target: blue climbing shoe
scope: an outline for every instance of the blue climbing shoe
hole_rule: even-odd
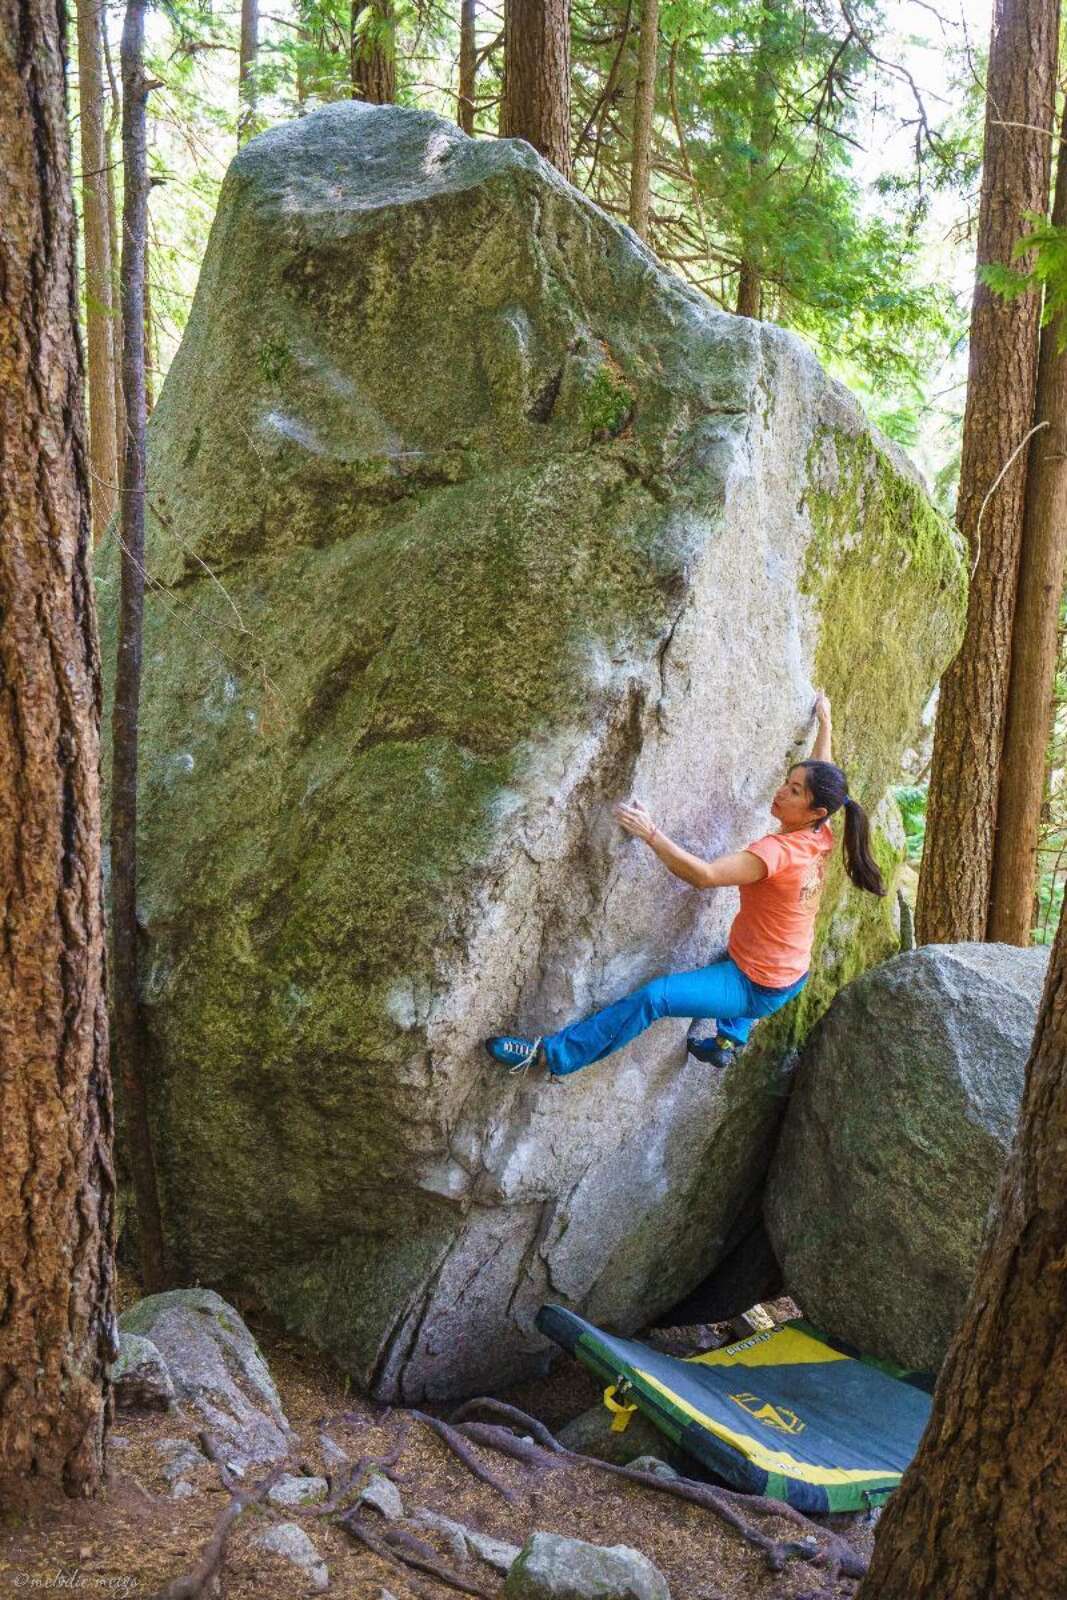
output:
[[[503,1066],[511,1073],[523,1073],[543,1056],[542,1037],[532,1039],[522,1036],[492,1036],[484,1041],[485,1049],[492,1059]]]
[[[687,1039],[688,1052],[698,1060],[721,1069],[727,1067],[738,1055],[742,1047],[722,1033],[702,1040]]]

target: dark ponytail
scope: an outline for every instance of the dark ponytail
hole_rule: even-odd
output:
[[[846,871],[853,885],[881,897],[887,892],[881,873],[870,851],[870,822],[862,806],[848,794],[847,778],[841,768],[830,762],[810,759],[796,764],[806,773],[805,783],[814,806],[825,808],[828,818],[843,807],[845,812],[844,838],[843,843]]]

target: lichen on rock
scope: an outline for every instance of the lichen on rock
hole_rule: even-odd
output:
[[[958,634],[958,553],[911,469],[795,337],[719,313],[520,141],[473,140],[432,114],[345,102],[250,140],[226,177],[189,325],[151,420],[140,839],[144,1014],[165,1226],[182,1275],[255,1297],[385,1398],[416,1399],[505,1382],[545,1357],[532,1318],[548,1296],[628,1331],[687,1292],[713,1265],[762,1176],[782,1098],[782,1033],[771,1026],[723,1081],[684,1055],[684,1024],[659,1023],[624,1053],[555,1087],[503,1078],[479,1043],[503,1026],[548,1032],[662,971],[703,965],[721,950],[737,896],[688,890],[612,822],[610,801],[639,793],[671,835],[705,856],[739,846],[772,826],[766,807],[785,763],[804,750],[815,680],[833,695],[837,743],[859,796],[874,807]],[[827,897],[817,972],[787,1030],[828,1003],[834,982],[892,946],[890,915],[833,878]],[[113,540],[100,550],[99,585],[106,660],[113,660],[118,568]],[[905,676],[885,618],[908,635]]]

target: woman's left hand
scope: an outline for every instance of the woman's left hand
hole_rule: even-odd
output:
[[[629,833],[647,841],[651,839],[658,830],[649,813],[640,801],[617,802],[613,807],[613,814],[621,826]]]

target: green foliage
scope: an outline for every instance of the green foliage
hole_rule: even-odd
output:
[[[1067,228],[1057,227],[1040,214],[1026,213],[1025,219],[1030,231],[1022,235],[1013,248],[1012,261],[1018,261],[1030,255],[1031,262],[1028,268],[1015,268],[998,263],[988,263],[977,268],[980,279],[1005,299],[1013,300],[1028,292],[1043,294],[1042,324],[1046,325],[1056,318],[1060,318],[1056,347],[1061,354],[1067,347],[1067,319],[1062,315],[1067,309]]]
[[[653,123],[651,244],[660,257],[726,309],[735,310],[742,263],[759,296],[760,315],[801,333],[831,370],[856,390],[883,431],[911,449],[930,441],[930,383],[966,328],[966,314],[926,256],[929,222],[939,195],[973,190],[979,162],[981,93],[969,48],[942,128],[916,130],[916,162],[906,171],[884,170],[871,185],[869,156],[857,155],[870,136],[872,107],[897,73],[877,0],[855,0],[847,20],[832,0],[660,0],[660,45]],[[401,0],[353,8],[352,0],[283,0],[260,16],[259,49],[241,105],[237,87],[239,14],[204,0],[164,0],[150,16],[148,69],[159,84],[149,99],[152,192],[149,265],[156,390],[183,332],[224,173],[237,148],[238,112],[252,133],[352,93],[352,55],[372,44],[395,52],[398,103],[456,116],[460,7],[452,0]],[[571,50],[574,181],[617,219],[628,215],[640,7],[636,0],[573,0]],[[498,131],[503,62],[500,13],[484,4],[476,12],[475,134],[492,138]],[[1045,230],[1035,272],[1059,273],[1065,247]],[[106,12],[116,68],[121,8]],[[949,507],[954,473],[950,459],[939,500]]]
[[[916,866],[921,861],[925,839],[927,788],[926,784],[894,787],[893,794],[901,811],[905,832],[908,861]]]

